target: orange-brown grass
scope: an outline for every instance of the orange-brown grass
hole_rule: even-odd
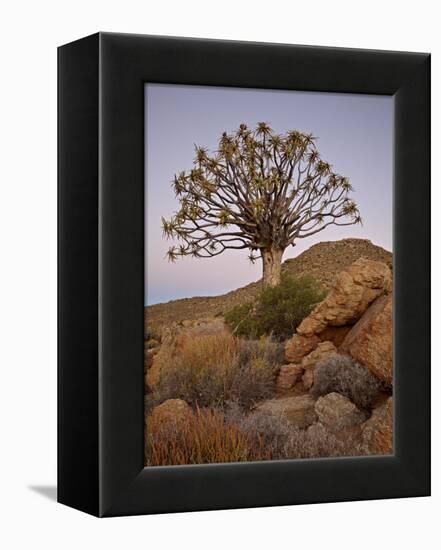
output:
[[[227,401],[236,401],[244,407],[249,407],[257,401],[269,397],[274,391],[274,378],[275,370],[282,361],[280,354],[281,346],[266,339],[259,341],[244,341],[226,332],[210,335],[194,336],[181,339],[178,344],[164,345],[155,360],[160,368],[160,380],[152,399],[152,405],[170,398],[180,398],[193,405],[223,408]]]
[[[268,459],[272,458],[269,452],[265,447],[263,439],[257,435],[240,431],[237,426],[226,423],[223,413],[217,411],[197,408],[195,413],[185,422],[158,423],[150,415],[146,420],[146,439],[145,460],[147,466],[198,464],[251,461]]]

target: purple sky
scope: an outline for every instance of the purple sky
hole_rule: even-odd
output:
[[[261,277],[261,262],[251,265],[247,259],[248,251],[227,251],[218,257],[209,259],[183,258],[172,264],[164,257],[172,242],[162,238],[161,216],[168,218],[179,208],[171,184],[174,174],[192,167],[195,144],[215,149],[222,131],[232,132],[244,121],[250,127],[261,121],[268,122],[274,131],[281,133],[294,129],[311,133],[319,138],[316,144],[322,158],[331,164],[336,172],[348,177],[355,190],[352,194],[359,207],[363,220],[364,226],[329,227],[314,236],[298,241],[296,247],[287,249],[283,259],[294,257],[317,242],[353,237],[370,239],[374,243],[392,251],[393,132],[393,98],[388,96],[264,90],[194,86],[147,84],[145,88],[146,137],[145,148],[146,213],[145,304],[153,304],[184,297],[217,295],[244,285]]]

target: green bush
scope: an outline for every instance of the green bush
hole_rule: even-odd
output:
[[[235,335],[254,339],[264,335],[270,335],[279,341],[291,337],[298,325],[311,311],[316,304],[324,299],[326,293],[311,276],[294,277],[284,274],[278,286],[264,289],[257,298],[256,302],[236,306],[225,314],[225,321]]]

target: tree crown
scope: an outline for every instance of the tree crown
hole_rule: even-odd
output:
[[[266,248],[283,250],[300,238],[308,237],[332,225],[344,226],[362,222],[357,204],[348,196],[353,189],[348,179],[332,171],[332,166],[320,158],[313,135],[292,130],[283,135],[275,134],[266,122],[260,122],[252,131],[243,123],[234,134],[222,133],[218,143],[218,149],[211,154],[203,147],[195,146],[195,156],[192,169],[175,175],[172,185],[181,206],[171,219],[162,218],[163,233],[168,238],[174,238],[180,243],[169,248],[168,257],[171,261],[187,255],[199,258],[216,256],[228,249],[250,249],[249,260],[254,262]]]

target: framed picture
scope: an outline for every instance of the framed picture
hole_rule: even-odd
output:
[[[59,167],[58,171],[59,223],[58,500],[62,503],[98,516],[110,516],[430,495],[430,55],[422,54],[100,33],[59,47]]]

